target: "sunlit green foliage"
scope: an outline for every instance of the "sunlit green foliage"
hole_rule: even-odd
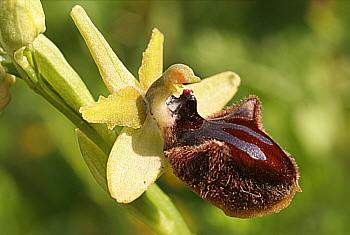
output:
[[[251,94],[259,95],[264,107],[263,116],[264,129],[296,159],[300,168],[302,193],[298,193],[289,207],[277,214],[246,220],[231,218],[224,215],[222,211],[205,202],[168,172],[158,181],[160,186],[175,202],[196,234],[344,234],[350,230],[350,203],[348,203],[350,170],[350,114],[349,110],[350,94],[350,3],[346,1],[231,1],[148,2],[132,1],[42,1],[46,17],[46,36],[55,42],[72,66],[84,80],[96,99],[100,95],[108,96],[108,92],[101,81],[98,71],[83,41],[69,15],[74,4],[81,4],[86,10],[127,67],[136,75],[141,62],[141,52],[145,50],[152,30],[155,26],[165,35],[164,48],[164,67],[180,62],[191,66],[198,76],[204,78],[227,70],[234,71],[240,75],[242,81],[234,100],[238,100]],[[0,115],[0,233],[17,234],[154,234],[148,228],[125,213],[95,182],[80,154],[73,125],[40,97],[35,95],[22,81],[18,81],[11,87],[12,101]]]

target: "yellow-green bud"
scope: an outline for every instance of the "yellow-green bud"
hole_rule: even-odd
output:
[[[0,65],[0,112],[8,105],[11,99],[11,96],[9,91],[9,87],[13,84],[15,80],[14,76],[7,74],[4,68]]]
[[[43,9],[40,0],[0,0],[0,30],[2,42],[4,44],[14,51],[24,46],[27,46],[32,43],[39,34],[44,32],[46,28],[45,25],[45,17]]]

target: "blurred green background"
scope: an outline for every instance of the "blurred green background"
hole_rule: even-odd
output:
[[[152,28],[156,27],[165,35],[164,68],[175,63],[189,64],[198,76],[204,78],[229,69],[241,75],[242,83],[232,103],[254,93],[261,98],[264,108],[263,119],[264,127],[273,138],[296,159],[300,169],[300,184],[304,193],[297,193],[290,206],[277,214],[246,220],[231,218],[193,193],[169,171],[158,180],[160,186],[170,196],[181,211],[196,234],[348,234],[350,230],[350,104],[350,1],[171,1],[43,1],[47,27],[46,36],[56,43],[73,67],[81,76],[95,97],[108,94],[90,55],[69,14],[72,7],[77,4],[82,5],[124,63],[135,76],[141,63],[141,56],[149,40]],[[23,81],[18,80],[11,88],[12,101],[0,116],[0,234],[155,234],[145,225],[126,213],[94,181],[79,152],[73,125],[42,98],[29,89]]]

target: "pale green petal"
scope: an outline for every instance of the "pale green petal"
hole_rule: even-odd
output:
[[[236,73],[227,71],[202,80],[200,83],[186,85],[193,90],[195,95],[197,99],[198,107],[197,106],[198,112],[201,116],[206,117],[218,111],[222,110],[233,97],[237,91],[237,88],[240,84],[240,77]]]
[[[87,121],[91,123],[106,123],[109,129],[113,129],[117,125],[122,126],[126,126],[134,128],[140,128],[145,120],[146,116],[146,108],[142,97],[139,92],[132,87],[127,87],[108,96],[108,98],[100,97],[98,101],[90,106],[82,107],[78,110],[82,113],[83,118]]]
[[[144,125],[139,129],[135,129],[124,127],[117,139],[110,153],[107,166],[107,177],[108,187],[111,195],[118,203],[129,203],[133,201],[143,194],[169,166],[168,163],[163,154],[163,144],[159,130],[151,116],[149,114]]]
[[[83,37],[94,59],[94,60],[98,67],[101,75],[110,93],[113,93],[127,86],[132,86],[141,93],[141,85],[127,69],[119,59],[102,35],[98,30],[93,24],[82,7],[77,5],[72,10],[71,15],[75,23]]]
[[[142,64],[139,70],[139,79],[145,90],[158,78],[162,75],[163,71],[163,46],[164,36],[159,30],[155,28],[152,33],[151,39],[146,50],[143,54]]]
[[[92,141],[81,131],[78,129],[76,129],[76,132],[79,144],[80,149],[83,157],[92,174],[101,187],[107,192],[108,192],[106,176],[107,155]]]

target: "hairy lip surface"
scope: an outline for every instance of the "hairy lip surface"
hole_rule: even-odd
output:
[[[248,218],[276,213],[285,208],[289,205],[296,192],[301,190],[298,184],[299,175],[294,160],[273,141],[264,131],[260,122],[260,100],[254,95],[236,105],[205,119],[198,115],[195,98],[189,88],[179,98],[173,97],[167,100],[167,105],[175,120],[174,125],[163,129],[164,153],[173,168],[175,175],[188,184],[189,188],[207,201],[220,208],[229,216]]]

